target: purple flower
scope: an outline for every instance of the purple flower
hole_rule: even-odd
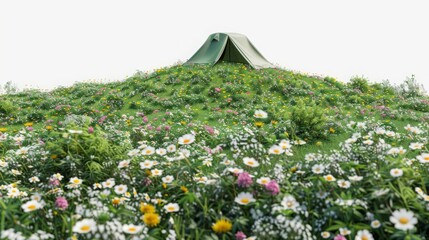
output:
[[[147,116],[144,116],[143,118],[143,122],[146,123],[148,122],[148,120]]]
[[[161,127],[162,126],[158,126],[156,129],[156,131],[160,132],[162,130]]]
[[[347,240],[346,237],[340,234],[339,234],[335,236],[334,239],[335,240]]]
[[[33,127],[29,126],[31,127],[27,127],[28,132],[29,131],[33,131]]]
[[[250,175],[246,172],[243,172],[238,175],[238,177],[237,182],[238,186],[243,187],[249,187],[253,182],[253,181]]]
[[[271,180],[270,182],[265,185],[266,190],[268,190],[269,191],[271,195],[277,195],[280,191],[279,185],[278,184],[275,180]]]
[[[102,124],[105,120],[107,117],[108,116],[102,116],[98,121],[99,124]]]
[[[168,131],[172,128],[170,126],[166,126],[164,127],[165,131]]]
[[[94,132],[94,128],[93,127],[89,127],[88,129],[88,133],[90,133],[90,134]]]
[[[238,231],[235,235],[236,240],[242,240],[246,239],[247,236],[241,231]]]
[[[66,198],[60,196],[58,197],[57,197],[55,202],[55,206],[60,209],[63,210],[67,209],[68,205],[69,205],[67,200],[66,199]]]

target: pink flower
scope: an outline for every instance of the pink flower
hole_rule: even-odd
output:
[[[243,172],[238,175],[238,177],[237,182],[238,186],[243,187],[249,187],[253,182],[253,181],[250,175],[246,172]]]
[[[211,135],[213,135],[215,133],[213,128],[209,126],[206,126],[204,127],[207,132]]]
[[[280,191],[279,185],[278,184],[275,180],[271,180],[270,182],[265,185],[266,190],[268,190],[269,191],[271,195],[277,195]]]
[[[60,196],[58,197],[57,197],[55,202],[55,206],[60,209],[63,210],[67,209],[68,205],[69,205],[67,200],[66,199],[66,198]]]
[[[215,88],[216,93],[217,92],[221,92],[221,88]]]
[[[333,240],[347,240],[346,237],[340,234],[339,234],[333,238],[335,239]]]
[[[49,185],[54,187],[60,185],[60,183],[58,179],[53,178],[49,181]]]
[[[89,127],[88,129],[88,133],[90,133],[90,134],[94,132],[94,128],[93,127]]]
[[[235,235],[236,240],[242,240],[246,239],[247,236],[241,231],[238,231]]]
[[[144,116],[143,118],[143,122],[146,123],[148,122],[148,120],[147,116]]]
[[[165,131],[168,131],[172,128],[170,126],[166,126],[164,127]]]

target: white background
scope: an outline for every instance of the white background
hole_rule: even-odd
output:
[[[203,44],[209,34],[216,32],[238,32],[246,35],[269,61],[291,70],[335,77],[342,81],[347,81],[353,76],[363,76],[374,82],[388,79],[394,83],[399,83],[412,74],[429,90],[429,1],[338,0],[255,1],[227,0],[208,1],[202,0],[115,1],[101,0],[75,0],[71,1],[51,0],[1,0],[0,5],[0,85],[10,80],[20,88],[35,87],[48,90],[58,86],[68,86],[78,81],[94,80],[99,81],[122,80],[139,70],[148,71],[186,60]]]

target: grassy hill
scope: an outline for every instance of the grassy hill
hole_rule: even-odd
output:
[[[429,98],[418,92],[411,81],[401,89],[359,78],[343,83],[329,77],[310,76],[279,69],[253,70],[244,65],[223,63],[213,66],[177,66],[157,70],[151,74],[139,73],[123,81],[106,84],[81,83],[47,92],[32,90],[0,96],[0,207],[1,211],[0,228],[3,239],[19,233],[28,236],[42,230],[59,238],[103,239],[126,238],[183,239],[232,239],[241,234],[258,238],[315,239],[341,234],[349,239],[366,235],[376,238],[423,239],[428,233],[426,203],[429,180],[426,163],[429,110]]]

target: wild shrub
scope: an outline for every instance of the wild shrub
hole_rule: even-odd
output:
[[[0,100],[0,116],[4,115],[5,116],[11,114],[18,109],[17,108],[12,102],[11,102],[7,100]]]
[[[367,79],[366,79],[362,77],[355,77],[351,78],[347,85],[351,88],[354,89],[356,89],[364,93],[368,92],[370,86]]]
[[[425,91],[423,85],[418,83],[413,74],[411,77],[407,77],[403,83],[398,86],[396,90],[398,94],[404,98],[409,98],[420,97],[425,95]]]
[[[293,132],[292,134],[299,138],[308,139],[315,139],[323,137],[325,132],[327,123],[327,119],[325,116],[326,112],[322,108],[318,106],[313,102],[307,104],[300,100],[298,100],[296,105],[292,107],[290,118],[292,124]]]

